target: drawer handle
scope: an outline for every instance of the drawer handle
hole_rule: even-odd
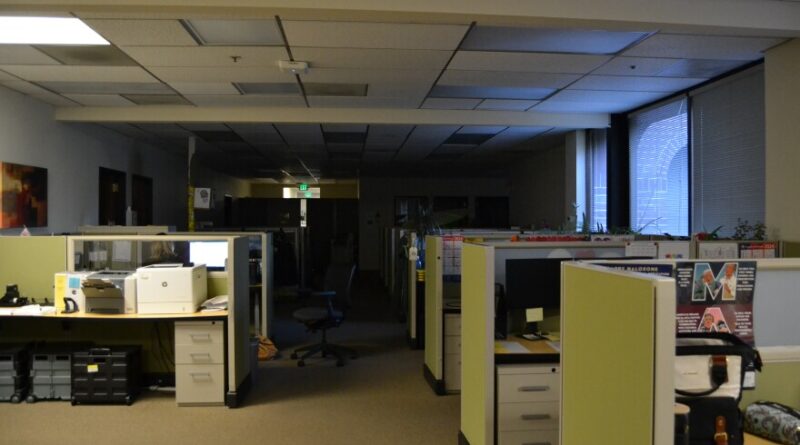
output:
[[[547,420],[551,419],[551,416],[548,414],[523,414],[522,416],[521,414],[521,419],[526,421]]]
[[[211,354],[209,353],[190,353],[190,356],[194,359],[200,359],[200,358],[204,359],[211,360]]]
[[[194,379],[192,380],[202,380],[211,381],[212,377],[210,373],[205,373],[193,372],[188,374]]]
[[[190,338],[195,341],[198,341],[211,342],[211,336],[208,334],[190,334]]]
[[[517,389],[521,392],[545,392],[550,390],[550,386],[524,386]]]

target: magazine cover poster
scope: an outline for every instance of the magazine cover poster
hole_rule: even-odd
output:
[[[735,334],[750,345],[754,345],[753,320],[753,303],[756,273],[756,263],[744,261],[729,261],[725,262],[709,262],[677,263],[675,269],[677,308],[677,333],[702,332],[729,332]]]

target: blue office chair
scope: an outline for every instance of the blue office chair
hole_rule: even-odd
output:
[[[357,266],[346,264],[331,264],[326,272],[324,280],[324,290],[319,292],[309,292],[309,297],[324,298],[324,306],[316,307],[307,307],[296,310],[293,314],[293,318],[299,322],[304,324],[309,331],[313,332],[322,331],[322,337],[321,342],[296,349],[291,355],[291,359],[298,359],[297,366],[304,367],[306,359],[318,353],[325,357],[330,355],[336,357],[336,366],[344,366],[346,357],[353,359],[357,358],[356,350],[328,343],[326,330],[340,326],[345,319],[346,310],[350,304],[352,286]]]

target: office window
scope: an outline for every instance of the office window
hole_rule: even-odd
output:
[[[607,171],[606,167],[607,163],[607,130],[590,130],[587,134],[587,182],[588,214],[590,230],[595,231],[601,226],[607,230]]]
[[[683,98],[633,114],[629,117],[630,127],[631,229],[647,234],[660,234],[667,233],[684,236],[689,234],[689,198],[688,99]]]
[[[727,236],[733,234],[738,218],[754,223],[765,221],[765,164],[764,77],[762,67],[752,70],[722,81],[698,92],[692,96],[692,197],[692,228],[695,232],[715,229],[722,225],[719,234]]]

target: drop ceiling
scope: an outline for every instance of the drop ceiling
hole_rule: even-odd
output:
[[[126,18],[95,14],[86,18],[86,23],[113,44],[108,47],[43,47],[0,44],[0,84],[59,107],[106,107],[113,109],[186,106],[210,109],[264,107],[280,109],[363,109],[379,115],[387,110],[470,111],[480,118],[488,113],[549,114],[619,113],[644,105],[761,59],[763,52],[785,40],[774,37],[668,33],[646,28],[620,30],[514,27],[480,23],[383,23],[334,20],[283,20],[280,16],[256,19],[193,17]],[[249,178],[293,174],[318,177],[350,177],[368,173],[426,172],[446,175],[454,171],[483,173],[501,168],[544,140],[573,128],[568,125],[445,125],[428,123],[331,125],[317,120],[293,125],[279,122],[247,123],[221,121],[203,124],[175,121],[154,123],[133,121],[102,124],[108,129],[182,153],[190,136],[199,138],[198,158],[227,173]],[[278,60],[308,61],[310,71],[297,75],[279,70]]]

